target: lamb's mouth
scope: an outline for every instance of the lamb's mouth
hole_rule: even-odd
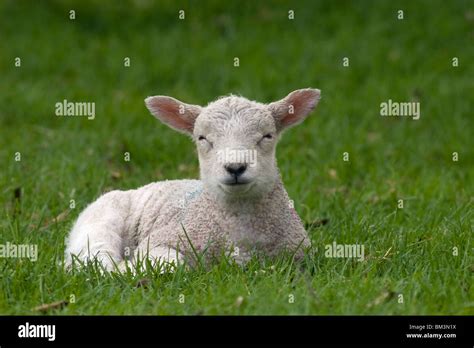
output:
[[[224,183],[219,183],[218,185],[220,189],[227,193],[231,194],[238,193],[242,194],[247,192],[250,190],[254,183],[251,181],[232,181],[234,182]]]
[[[234,181],[236,182],[226,183],[225,185],[229,186],[233,186],[246,185],[251,183],[249,182],[244,182]]]

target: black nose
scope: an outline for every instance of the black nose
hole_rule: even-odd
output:
[[[247,168],[247,164],[239,163],[229,163],[231,164],[227,164],[224,166],[227,172],[237,178],[238,177],[242,175],[246,170]]]

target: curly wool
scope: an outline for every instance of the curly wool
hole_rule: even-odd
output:
[[[72,262],[71,255],[87,255],[82,248],[85,236],[82,232],[85,226],[96,231],[100,227],[106,234],[108,230],[120,230],[124,232],[121,238],[110,233],[109,245],[107,249],[101,244],[95,244],[95,240],[89,236],[88,245],[93,252],[99,247],[112,258],[113,263],[106,257],[101,260],[108,269],[113,269],[114,263],[119,264],[126,256],[126,250],[145,253],[154,247],[161,246],[177,250],[186,257],[192,257],[194,250],[212,255],[231,251],[237,262],[243,263],[249,259],[254,252],[261,252],[267,255],[275,255],[285,250],[294,250],[300,245],[298,256],[302,256],[303,248],[310,245],[308,237],[299,217],[291,206],[287,194],[280,180],[271,192],[260,200],[252,203],[243,202],[239,205],[224,206],[203,189],[202,181],[197,180],[173,180],[149,184],[138,189],[126,191],[112,191],[105,194],[87,208],[79,217],[69,237],[67,250],[68,264]],[[108,221],[101,221],[98,217],[109,216]]]

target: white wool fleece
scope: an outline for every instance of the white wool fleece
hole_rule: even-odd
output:
[[[310,246],[310,241],[298,215],[290,203],[276,164],[275,153],[277,140],[284,129],[302,122],[316,106],[320,98],[320,91],[316,89],[301,89],[293,92],[280,101],[268,104],[263,104],[235,96],[223,97],[203,107],[183,103],[170,97],[161,96],[149,97],[144,101],[153,115],[169,126],[192,137],[197,147],[200,166],[200,180],[176,180],[153,183],[134,190],[108,192],[87,207],[79,216],[66,242],[66,265],[72,267],[74,258],[84,261],[97,259],[108,270],[124,270],[126,261],[134,262],[142,258],[148,258],[153,264],[157,262],[173,264],[192,259],[195,251],[210,256],[217,256],[223,253],[229,254],[240,263],[247,261],[254,252],[275,255],[283,251],[295,252],[298,257],[302,257],[304,249]]]

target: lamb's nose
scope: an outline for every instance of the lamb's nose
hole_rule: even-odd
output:
[[[242,175],[246,170],[247,168],[247,164],[243,163],[229,163],[224,166],[227,172],[237,178],[238,177]]]

